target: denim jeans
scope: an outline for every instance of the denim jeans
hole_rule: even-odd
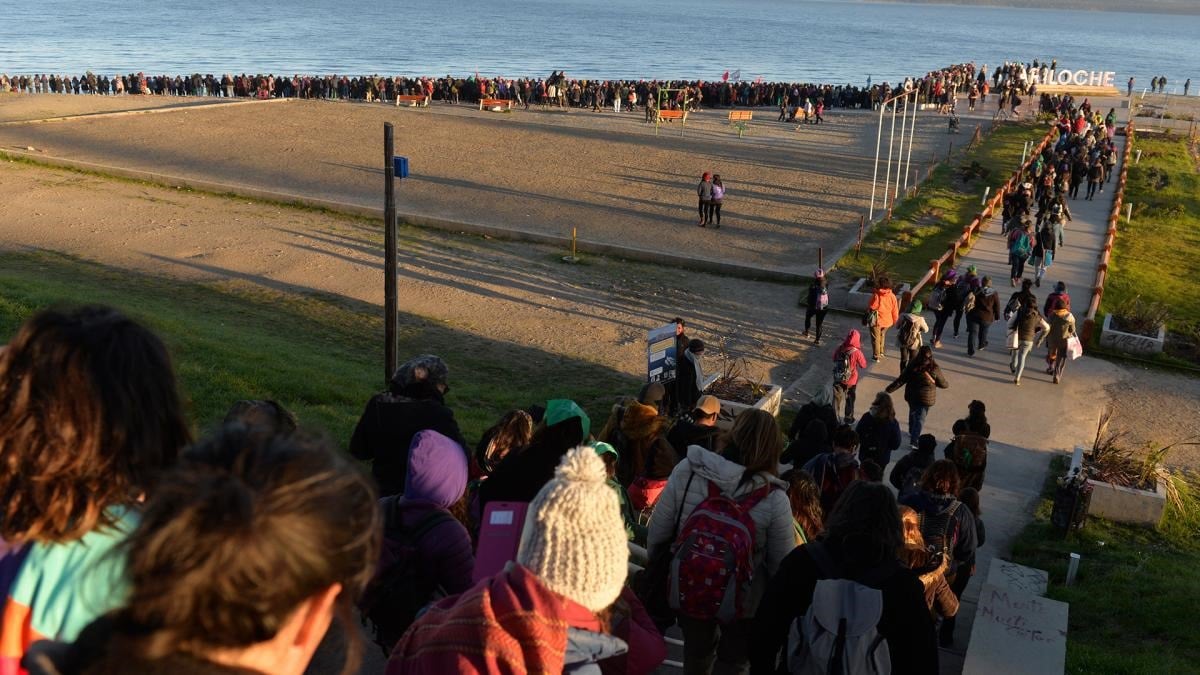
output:
[[[950,309],[944,309],[935,311],[935,322],[932,333],[932,338],[934,342],[940,341],[946,324],[949,318],[954,314],[954,310]]]
[[[1017,380],[1021,378],[1026,362],[1028,355],[1033,347],[1033,341],[1020,340],[1017,349],[1013,350],[1010,368],[1014,371],[1014,375]]]
[[[967,343],[968,355],[973,355],[977,349],[981,349],[987,347],[987,335],[990,325],[968,318],[967,323],[967,328],[968,334]]]
[[[918,444],[918,440],[921,434],[924,422],[931,407],[913,404],[909,405],[909,422],[910,444],[915,448]]]
[[[1023,277],[1026,260],[1024,256],[1013,253],[1010,253],[1010,259],[1011,271],[1010,278],[1015,279],[1019,279]]]

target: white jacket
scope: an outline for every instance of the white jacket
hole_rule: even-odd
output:
[[[753,616],[766,586],[767,579],[777,571],[782,560],[796,545],[789,499],[786,492],[787,484],[778,478],[764,473],[757,474],[749,483],[741,484],[744,467],[700,446],[693,445],[688,448],[687,458],[675,467],[655,507],[650,521],[647,541],[650,555],[654,556],[659,548],[672,545],[677,534],[674,530],[677,518],[681,529],[692,512],[708,495],[709,482],[715,483],[726,496],[740,497],[766,484],[776,487],[749,512],[755,522],[754,580],[743,611],[743,616]],[[694,474],[689,487],[688,482]]]

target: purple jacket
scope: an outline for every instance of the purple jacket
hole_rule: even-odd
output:
[[[396,502],[394,512],[386,514],[389,525],[396,519],[402,528],[414,528],[432,513],[439,510],[446,511],[460,500],[465,492],[468,472],[466,455],[456,442],[436,431],[424,430],[415,435],[408,456],[408,468],[403,496]],[[422,578],[433,580],[448,594],[460,593],[470,588],[474,562],[471,539],[465,527],[454,518],[446,518],[427,532],[418,542]]]

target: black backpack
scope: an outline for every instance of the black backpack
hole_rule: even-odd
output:
[[[946,511],[933,515],[929,515],[924,512],[918,512],[919,527],[927,547],[931,554],[931,564],[940,565],[943,560],[953,569],[953,551],[958,541],[958,521],[955,515],[958,508],[962,506],[962,502],[954,501]]]
[[[902,323],[897,334],[898,345],[902,348],[910,350],[917,341],[917,330],[914,321],[910,315],[905,315],[902,320]]]
[[[400,515],[397,507],[401,494],[379,500],[385,516],[384,536],[379,568],[364,592],[360,605],[364,623],[371,627],[374,642],[388,654],[415,619],[419,611],[433,600],[440,589],[422,574],[418,561],[418,546],[422,538],[441,523],[456,520],[450,513],[441,509],[435,509],[410,528],[402,528]]]

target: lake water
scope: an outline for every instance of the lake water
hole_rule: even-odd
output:
[[[1200,16],[783,0],[329,0],[153,0],[5,0],[5,36],[0,42],[0,72],[194,72],[355,73],[504,76],[544,75],[561,68],[573,77],[714,79],[729,69],[749,79],[850,83],[893,81],[959,61],[993,66],[1005,60],[1057,59],[1064,68],[1114,70],[1120,87],[1131,74],[1141,89],[1155,74],[1169,77],[1169,90],[1191,76],[1200,90]]]

